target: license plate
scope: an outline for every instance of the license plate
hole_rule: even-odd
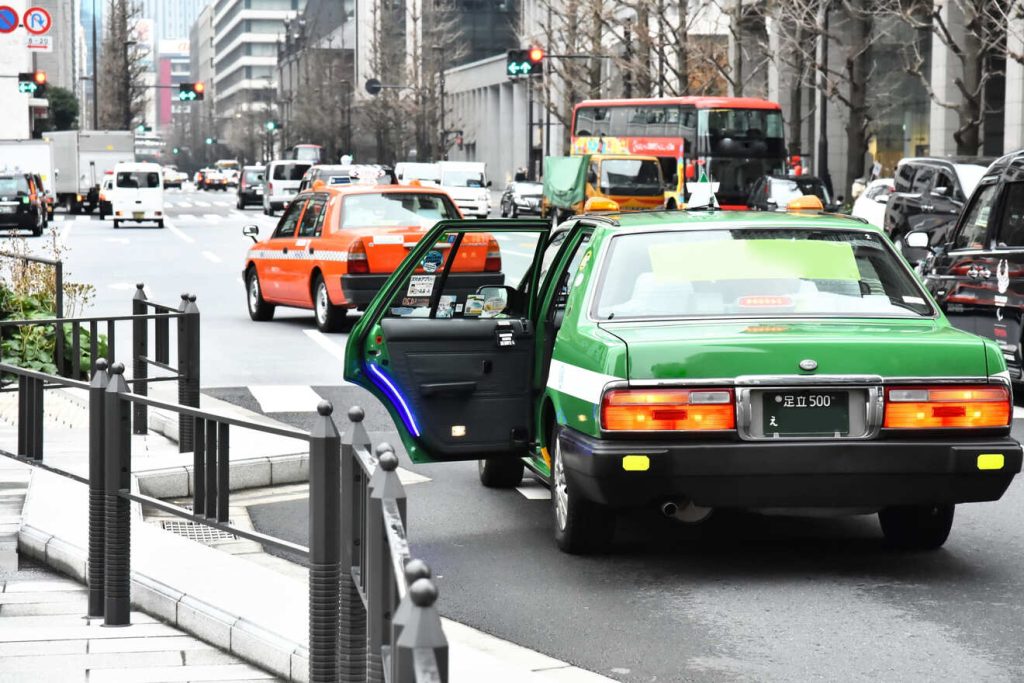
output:
[[[0,213],[9,214],[16,213],[17,207],[13,206],[0,206]]]
[[[762,395],[762,403],[763,431],[765,436],[837,436],[848,436],[850,431],[849,404],[849,391],[791,390],[789,391],[765,391]]]
[[[255,194],[260,195],[264,194],[263,193],[263,189],[261,188],[256,188],[255,193]]]
[[[132,217],[136,220],[140,220],[143,219],[144,215],[145,215],[144,212],[134,212]]]

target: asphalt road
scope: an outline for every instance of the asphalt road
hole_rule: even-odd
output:
[[[418,466],[403,464],[431,480],[408,487],[412,548],[433,566],[442,593],[438,604],[444,615],[520,644],[623,681],[822,680],[995,681],[1024,679],[1019,641],[1024,625],[1020,586],[1024,573],[1024,497],[1017,482],[1000,502],[960,507],[949,543],[937,553],[895,554],[884,549],[875,517],[836,519],[768,518],[745,514],[717,515],[702,527],[680,527],[652,513],[635,513],[621,520],[612,554],[578,559],[558,552],[553,543],[546,490],[535,484],[504,492],[485,490],[477,483],[475,463]],[[52,226],[63,245],[70,280],[93,283],[98,289],[90,314],[128,313],[136,281],[145,281],[151,299],[174,304],[182,291],[195,292],[202,315],[202,384],[210,393],[304,428],[311,424],[316,398],[333,400],[340,420],[346,407],[357,403],[367,409],[367,425],[373,438],[398,442],[387,414],[364,390],[342,383],[340,376],[346,334],[318,334],[309,312],[280,309],[273,322],[255,324],[247,318],[240,269],[249,241],[241,235],[241,226],[255,222],[266,235],[276,222],[255,208],[235,210],[232,193],[167,192],[168,228],[113,227],[92,217],[60,217]],[[258,530],[304,543],[306,536],[307,502],[297,501],[251,508]],[[527,248],[511,239],[502,243],[507,272],[524,268]],[[267,395],[299,397],[283,412],[262,410]],[[32,248],[40,249],[44,240],[29,239]]]

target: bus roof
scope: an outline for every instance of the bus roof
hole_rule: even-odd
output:
[[[721,97],[687,96],[685,97],[646,98],[620,99],[599,99],[585,100],[577,104],[576,108],[587,106],[622,106],[645,105],[691,105],[698,109],[726,108],[747,109],[780,110],[780,104],[760,98],[744,97]]]

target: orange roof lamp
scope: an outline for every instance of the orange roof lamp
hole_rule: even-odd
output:
[[[595,196],[587,199],[584,205],[584,213],[589,213],[603,211],[610,211],[614,212],[620,210],[619,204],[615,201],[605,197]]]
[[[803,195],[788,202],[786,209],[789,211],[824,211],[824,206],[820,199],[814,195]]]

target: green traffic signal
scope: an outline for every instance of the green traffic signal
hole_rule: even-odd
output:
[[[214,138],[210,137],[207,137],[205,140],[205,144],[210,145],[214,143]]]
[[[508,77],[528,76],[536,74],[541,74],[543,70],[542,65],[545,54],[543,49],[535,47],[528,49],[512,49],[507,51],[506,70]]]
[[[179,154],[179,150],[180,151],[178,147],[174,147],[171,152],[175,155]]]
[[[265,126],[267,130],[272,132],[272,131],[276,130],[278,126],[277,122],[276,122],[272,120],[266,122]]]

